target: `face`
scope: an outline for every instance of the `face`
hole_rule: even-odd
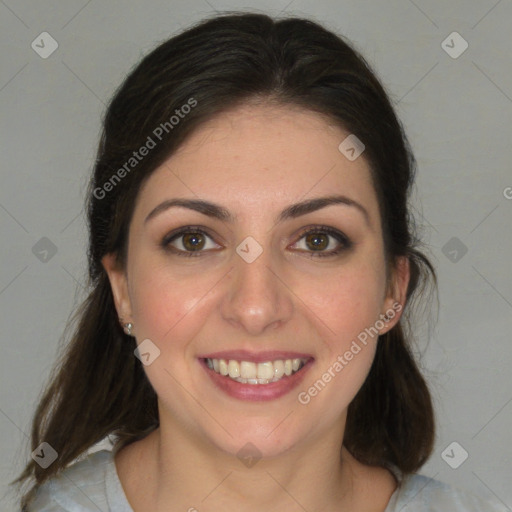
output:
[[[265,457],[330,436],[342,435],[347,407],[365,380],[372,363],[379,333],[387,331],[398,321],[408,279],[407,264],[403,263],[387,282],[380,211],[364,154],[351,162],[337,148],[349,134],[313,112],[285,107],[248,105],[221,115],[199,128],[145,183],[139,193],[130,227],[126,269],[116,267],[114,255],[107,255],[102,261],[109,275],[119,316],[133,323],[136,340],[149,354],[145,371],[158,396],[161,428],[180,433],[234,455],[250,440]]]

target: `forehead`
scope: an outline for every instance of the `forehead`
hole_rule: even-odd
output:
[[[254,170],[259,168],[263,171],[266,163],[273,165],[280,163],[283,170],[288,167],[287,162],[305,161],[299,170],[309,165],[313,170],[334,155],[339,157],[338,145],[348,134],[325,116],[294,106],[264,104],[260,105],[248,104],[222,113],[205,123],[195,131],[170,159],[176,164],[178,161],[211,158],[214,165],[221,166],[223,161],[228,162],[239,160],[251,165]]]
[[[364,203],[371,215],[378,214],[375,194],[368,165],[362,156],[353,161],[348,160],[337,147],[350,134],[321,114],[296,107],[269,105],[245,105],[219,115],[200,126],[165,163],[155,170],[139,193],[139,204],[145,212],[158,202],[173,197],[198,198],[222,203],[229,208],[250,214],[261,213],[261,208],[276,208],[304,199],[340,193]]]

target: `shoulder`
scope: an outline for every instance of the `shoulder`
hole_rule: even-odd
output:
[[[110,511],[107,500],[106,479],[109,466],[113,461],[111,452],[107,450],[101,450],[87,455],[82,459],[77,461],[37,488],[34,499],[28,507],[27,512],[63,512],[80,510],[84,512],[89,511]]]
[[[385,512],[436,512],[440,511],[461,512],[506,512],[510,510],[499,502],[480,497],[437,480],[418,474],[414,474],[404,477],[399,487],[393,496]]]

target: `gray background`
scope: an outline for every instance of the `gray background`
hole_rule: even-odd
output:
[[[512,508],[511,377],[512,278],[510,270],[512,205],[511,138],[512,92],[511,40],[512,4],[511,0],[429,1],[396,0],[236,1],[214,0],[129,2],[0,0],[0,37],[2,48],[0,92],[2,142],[0,208],[1,250],[0,287],[1,332],[0,459],[2,511],[17,510],[6,485],[18,473],[29,456],[28,433],[36,399],[53,365],[68,316],[84,295],[86,234],[82,207],[87,178],[93,164],[100,126],[100,118],[109,97],[131,67],[160,41],[216,10],[237,9],[309,16],[351,39],[369,60],[391,94],[418,158],[419,172],[414,202],[420,226],[439,274],[440,317],[435,327],[427,318],[422,325],[418,347],[436,402],[439,426],[435,452],[422,473],[481,494],[493,495]],[[58,42],[58,49],[44,60],[31,48],[31,43],[45,30]],[[470,46],[455,59],[442,48],[442,42],[456,30]],[[470,456],[455,470],[444,461],[442,453],[454,441],[461,445],[447,451],[452,466],[466,450]],[[41,253],[48,241],[38,242],[43,236],[51,240],[58,252]],[[457,53],[462,48],[460,41],[449,39],[445,42]]]

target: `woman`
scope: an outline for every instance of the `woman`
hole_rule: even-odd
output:
[[[37,484],[22,498],[23,511],[110,510],[122,511],[315,510],[393,511],[404,510],[503,510],[492,504],[415,473],[431,455],[434,438],[434,416],[428,388],[410,352],[403,314],[436,276],[414,237],[407,205],[414,172],[414,158],[385,91],[362,57],[339,37],[310,21],[292,18],[279,21],[257,14],[228,14],[201,23],[155,48],[127,77],[108,108],[88,198],[90,295],[79,312],[76,333],[36,411],[32,433],[32,459],[17,482],[34,476]],[[88,449],[109,435],[115,448],[87,454]]]

